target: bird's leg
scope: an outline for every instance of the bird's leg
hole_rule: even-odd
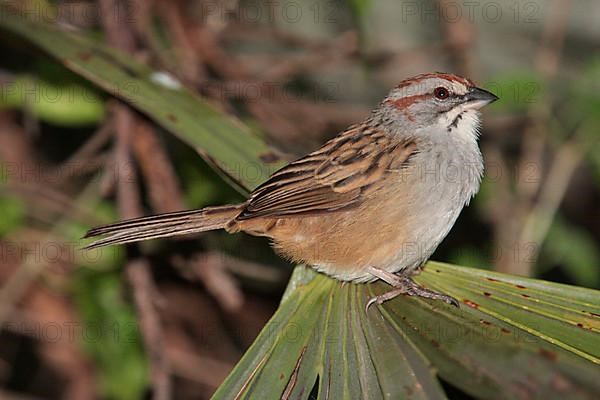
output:
[[[373,275],[391,285],[394,289],[381,295],[371,298],[366,305],[366,311],[373,303],[381,304],[386,301],[390,300],[402,294],[438,300],[441,300],[449,304],[459,307],[459,303],[454,297],[440,293],[434,291],[423,287],[416,283],[409,276],[397,275],[375,267],[369,267],[368,271]]]

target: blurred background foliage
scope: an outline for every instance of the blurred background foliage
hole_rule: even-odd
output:
[[[1,1],[0,20],[17,8],[25,11],[27,20],[53,22],[60,28],[113,44],[163,73],[155,78],[165,85],[184,85],[222,110],[237,117],[277,149],[269,158],[290,160],[314,148],[350,124],[359,121],[402,78],[425,71],[448,71],[466,75],[500,96],[501,100],[485,111],[481,145],[487,165],[483,187],[433,257],[438,260],[600,289],[600,144],[597,128],[600,124],[600,3],[592,0],[478,2],[370,0],[92,1]],[[173,399],[208,398],[235,364],[277,306],[292,267],[275,256],[264,239],[215,232],[193,240],[162,241],[143,245],[150,261],[147,275],[124,269],[125,249],[106,249],[95,258],[77,251],[82,233],[90,226],[115,220],[124,213],[115,206],[116,187],[131,179],[139,190],[143,214],[239,201],[244,196],[222,180],[188,145],[134,114],[136,144],[132,160],[123,164],[118,154],[119,103],[8,31],[0,30],[0,246],[0,323],[0,395],[18,398],[137,399],[145,395],[151,375],[161,373],[149,368],[144,342],[136,309],[146,304],[135,289],[136,281],[148,285],[161,323],[160,340],[172,380]],[[134,95],[136,87],[117,87],[121,91]]]

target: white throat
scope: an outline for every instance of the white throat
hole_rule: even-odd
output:
[[[476,109],[459,106],[452,110],[441,115],[438,121],[438,129],[441,134],[435,141],[438,147],[446,147],[442,151],[447,156],[446,161],[451,164],[453,163],[459,166],[462,170],[462,179],[464,194],[463,200],[468,204],[470,198],[478,192],[484,168],[483,159],[478,144],[478,139],[480,131],[480,113]]]
[[[469,141],[474,141],[476,142],[479,136],[481,123],[480,122],[480,113],[475,109],[466,107],[461,105],[441,115],[438,121],[438,124],[443,126],[449,134],[457,138]]]

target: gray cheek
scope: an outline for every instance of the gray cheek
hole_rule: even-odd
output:
[[[411,121],[416,127],[423,128],[429,127],[433,125],[436,125],[439,119],[443,114],[438,112],[436,108],[431,105],[423,104],[422,103],[410,108],[409,111],[413,117],[413,120]]]

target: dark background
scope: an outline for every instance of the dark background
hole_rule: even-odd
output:
[[[241,120],[290,160],[311,150],[361,118],[400,80],[420,72],[445,71],[466,75],[501,98],[485,110],[481,146],[487,165],[482,189],[432,258],[437,260],[593,288],[600,288],[600,153],[597,127],[600,117],[600,4],[596,1],[474,1],[323,0],[263,1],[29,1],[1,2],[27,10],[28,19],[50,22],[112,44],[163,73],[156,78],[170,83],[175,79]],[[0,398],[137,399],[146,396],[151,373],[169,378],[173,399],[209,398],[276,308],[293,266],[275,256],[264,239],[215,232],[189,239],[153,242],[142,246],[147,262],[127,262],[124,248],[104,250],[101,257],[93,259],[79,252],[81,234],[89,227],[120,218],[114,193],[120,181],[132,179],[144,214],[240,201],[244,197],[220,179],[190,147],[96,89],[29,45],[0,29],[0,166]],[[129,163],[118,163],[116,134],[123,114],[132,117],[132,154]],[[159,359],[160,371],[150,371],[148,358]]]

